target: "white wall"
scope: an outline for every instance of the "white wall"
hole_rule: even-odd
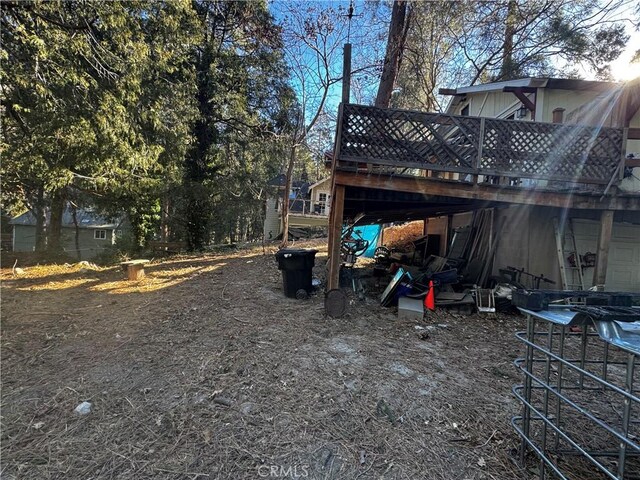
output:
[[[562,209],[549,207],[514,205],[508,208],[495,210],[501,226],[499,244],[495,255],[493,275],[498,275],[498,269],[508,266],[522,268],[536,275],[543,274],[557,283],[546,288],[562,288],[553,223],[553,217],[561,219],[564,213]],[[606,289],[640,291],[640,223],[640,212],[616,212],[608,265]],[[596,253],[600,211],[570,210],[566,214],[568,218],[572,218],[576,227],[576,239],[578,252],[583,256],[587,251]],[[585,285],[590,288],[593,278],[593,268],[587,268],[584,273]]]
[[[268,198],[266,201],[266,208],[264,226],[263,234],[266,241],[273,240],[281,233],[281,221],[280,216],[277,210],[277,198]]]
[[[598,97],[599,93],[594,91],[583,91],[552,89],[538,89],[535,100],[536,106],[535,120],[541,122],[552,122],[554,108],[565,108],[564,115],[565,119],[575,110],[583,105],[588,104]],[[480,92],[467,94],[467,102],[462,102],[456,109],[455,114],[459,114],[464,106],[468,103],[470,107],[469,112],[470,116],[480,116],[492,118],[503,118],[519,108],[521,103],[513,93],[497,92]],[[611,121],[610,117],[606,117],[604,126],[609,126]],[[523,120],[532,120],[529,113]],[[527,94],[533,102],[534,94]]]

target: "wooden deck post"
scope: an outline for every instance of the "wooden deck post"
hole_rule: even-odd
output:
[[[331,206],[330,230],[331,236],[329,246],[329,256],[328,289],[330,290],[339,287],[339,273],[341,261],[340,253],[343,218],[345,190],[345,185],[336,184],[334,197]]]
[[[606,278],[610,242],[612,234],[614,211],[610,210],[605,210],[601,212],[600,229],[598,240],[596,262],[593,278],[593,285],[598,287],[598,289],[604,289]]]

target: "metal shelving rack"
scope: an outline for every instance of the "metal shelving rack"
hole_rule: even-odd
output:
[[[516,335],[525,347],[526,355],[513,362],[523,375],[523,383],[513,387],[513,392],[522,405],[521,415],[512,418],[512,425],[521,438],[520,461],[524,467],[529,453],[536,455],[540,479],[554,476],[563,479],[606,478],[615,479],[640,479],[640,365],[640,322],[622,322],[603,319],[572,311],[571,306],[563,305],[538,312],[519,308],[527,317],[527,330]]]

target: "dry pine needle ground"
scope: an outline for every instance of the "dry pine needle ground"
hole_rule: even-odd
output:
[[[517,440],[508,423],[518,407],[509,390],[519,380],[511,363],[519,352],[512,334],[524,324],[518,317],[466,317],[440,313],[425,320],[425,324],[439,325],[424,339],[417,336],[414,323],[400,323],[393,311],[380,308],[375,298],[351,304],[345,319],[325,319],[321,295],[302,302],[283,297],[281,277],[271,251],[258,249],[223,255],[175,258],[150,264],[144,281],[128,282],[120,268],[33,267],[17,278],[4,269],[2,308],[2,477],[7,479],[206,478],[258,478],[275,465],[282,476],[331,479],[355,478],[504,479],[528,478],[511,460]],[[72,410],[82,401],[92,402],[92,412],[84,417]],[[324,277],[326,252],[319,255],[314,275]]]

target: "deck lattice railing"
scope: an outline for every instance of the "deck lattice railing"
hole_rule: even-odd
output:
[[[495,119],[388,109],[348,104],[343,106],[340,129],[339,158],[340,162],[351,162],[470,174],[569,181],[579,183],[607,184],[621,161],[624,145],[623,129]]]

